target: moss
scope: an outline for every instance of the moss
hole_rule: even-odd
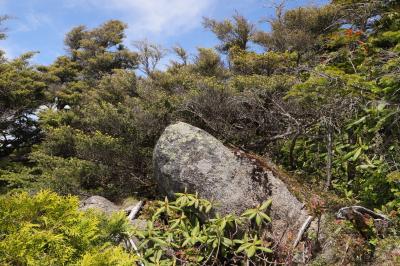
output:
[[[396,236],[392,236],[384,239],[379,240],[376,247],[375,257],[374,261],[374,265],[400,265],[400,238]]]
[[[126,208],[136,204],[136,203],[140,201],[139,200],[132,196],[128,197],[122,200],[121,205],[124,208]]]
[[[252,153],[243,153],[247,158],[251,160],[255,160],[255,164],[259,167],[266,169],[270,171],[281,180],[285,183],[289,191],[294,195],[310,209],[310,195],[315,195],[322,199],[324,199],[325,203],[325,207],[329,210],[335,211],[341,207],[347,205],[347,200],[339,197],[333,193],[324,191],[317,187],[312,187],[308,185],[300,180],[295,175],[288,172],[268,159]],[[239,151],[239,149],[233,146],[229,147],[234,151]]]

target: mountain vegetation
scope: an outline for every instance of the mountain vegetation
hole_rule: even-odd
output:
[[[307,6],[287,10],[283,5],[276,6],[276,17],[267,21],[270,31],[263,31],[239,14],[222,21],[204,17],[203,26],[214,33],[219,42],[217,47],[202,47],[192,56],[181,45],[167,49],[146,40],[133,41],[132,50],[125,45],[125,23],[113,19],[93,29],[82,26],[75,27],[65,37],[66,53],[47,66],[29,63],[35,52],[28,53],[11,60],[0,54],[0,196],[0,263],[7,265],[66,265],[131,265],[138,262],[147,265],[230,265],[242,262],[251,265],[288,262],[289,252],[276,250],[264,243],[260,229],[270,218],[263,211],[265,206],[244,213],[243,217],[216,217],[202,213],[211,203],[190,194],[182,194],[173,202],[161,201],[153,178],[152,157],[153,149],[164,128],[175,121],[184,121],[205,130],[226,144],[270,159],[326,201],[313,204],[315,213],[332,212],[345,205],[361,205],[386,215],[394,224],[384,238],[372,230],[366,238],[356,233],[355,228],[347,224],[344,230],[358,237],[348,237],[342,263],[363,265],[384,259],[388,266],[400,263],[400,102],[400,6],[397,0],[332,0],[330,4],[319,7]],[[150,221],[145,231],[133,230],[121,213],[108,217],[96,212],[78,210],[79,199],[94,194],[101,195],[118,202],[129,196],[154,200],[146,210]],[[123,249],[119,243],[133,234],[145,241],[148,246],[133,250]],[[245,216],[251,220],[251,225],[243,235],[231,231]],[[161,70],[160,66],[167,54],[174,58]],[[175,245],[165,248],[165,241],[174,236]],[[385,251],[397,246],[398,255],[389,255]],[[0,20],[1,25],[7,24],[8,16],[2,16]],[[0,38],[6,38],[7,31],[2,30]]]

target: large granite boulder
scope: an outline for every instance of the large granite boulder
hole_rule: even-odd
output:
[[[285,184],[273,173],[272,169],[267,169],[250,156],[240,151],[235,151],[226,147],[219,141],[205,131],[185,123],[179,122],[166,128],[156,145],[153,156],[155,178],[158,183],[160,190],[170,197],[176,192],[181,192],[187,189],[190,193],[198,192],[200,196],[212,200],[216,203],[216,211],[222,214],[232,213],[240,214],[245,210],[256,206],[267,199],[272,199],[270,214],[273,221],[272,226],[273,237],[284,241],[289,238],[294,237],[308,216],[307,212],[303,209],[304,205],[290,192]]]

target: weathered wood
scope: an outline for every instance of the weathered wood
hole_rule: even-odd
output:
[[[313,219],[313,217],[309,215],[301,227],[299,231],[293,246],[293,248],[297,248],[296,247],[301,240],[301,239],[305,232],[307,230],[311,223]]]
[[[131,209],[130,210],[128,217],[127,217],[129,221],[130,221],[134,220],[137,216],[139,212],[143,206],[144,202],[143,201],[139,201],[137,204],[130,207],[127,209]],[[132,248],[135,252],[139,258],[141,257],[137,247],[132,237],[129,237],[127,241],[127,246]],[[144,264],[143,263],[139,261],[138,263],[140,266],[144,266]]]
[[[139,212],[143,206],[144,202],[143,201],[139,201],[136,205],[132,206],[132,208],[131,208],[129,213],[128,218],[130,221],[134,220]]]
[[[346,219],[346,213],[350,210],[354,211],[362,215],[366,214],[370,215],[373,219],[379,219],[384,220],[390,222],[390,219],[384,215],[377,213],[369,209],[362,206],[347,206],[349,207],[344,207],[340,209],[339,210],[337,213],[337,218],[342,219]]]
[[[385,234],[386,229],[390,227],[392,223],[389,218],[384,215],[375,212],[371,210],[361,206],[351,206],[349,207],[344,207],[339,210],[336,215],[337,219],[347,220],[351,222],[355,228],[365,239],[370,239],[375,233],[382,236]],[[372,231],[371,224],[368,222],[372,219],[373,221],[373,225],[377,231]]]
[[[129,247],[133,249],[139,258],[141,257],[137,247],[132,238],[128,238],[126,242],[127,242],[126,245],[129,249]],[[137,263],[141,266],[144,266],[144,264],[140,261]]]

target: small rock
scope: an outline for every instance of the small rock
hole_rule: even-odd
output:
[[[131,223],[135,228],[136,226],[136,229],[141,230],[145,230],[147,226],[147,221],[142,219],[134,219],[136,220],[132,220]]]
[[[86,210],[92,208],[100,210],[106,213],[106,214],[110,214],[112,213],[120,210],[120,208],[116,205],[107,199],[103,197],[99,196],[92,196],[81,202],[81,210]]]

